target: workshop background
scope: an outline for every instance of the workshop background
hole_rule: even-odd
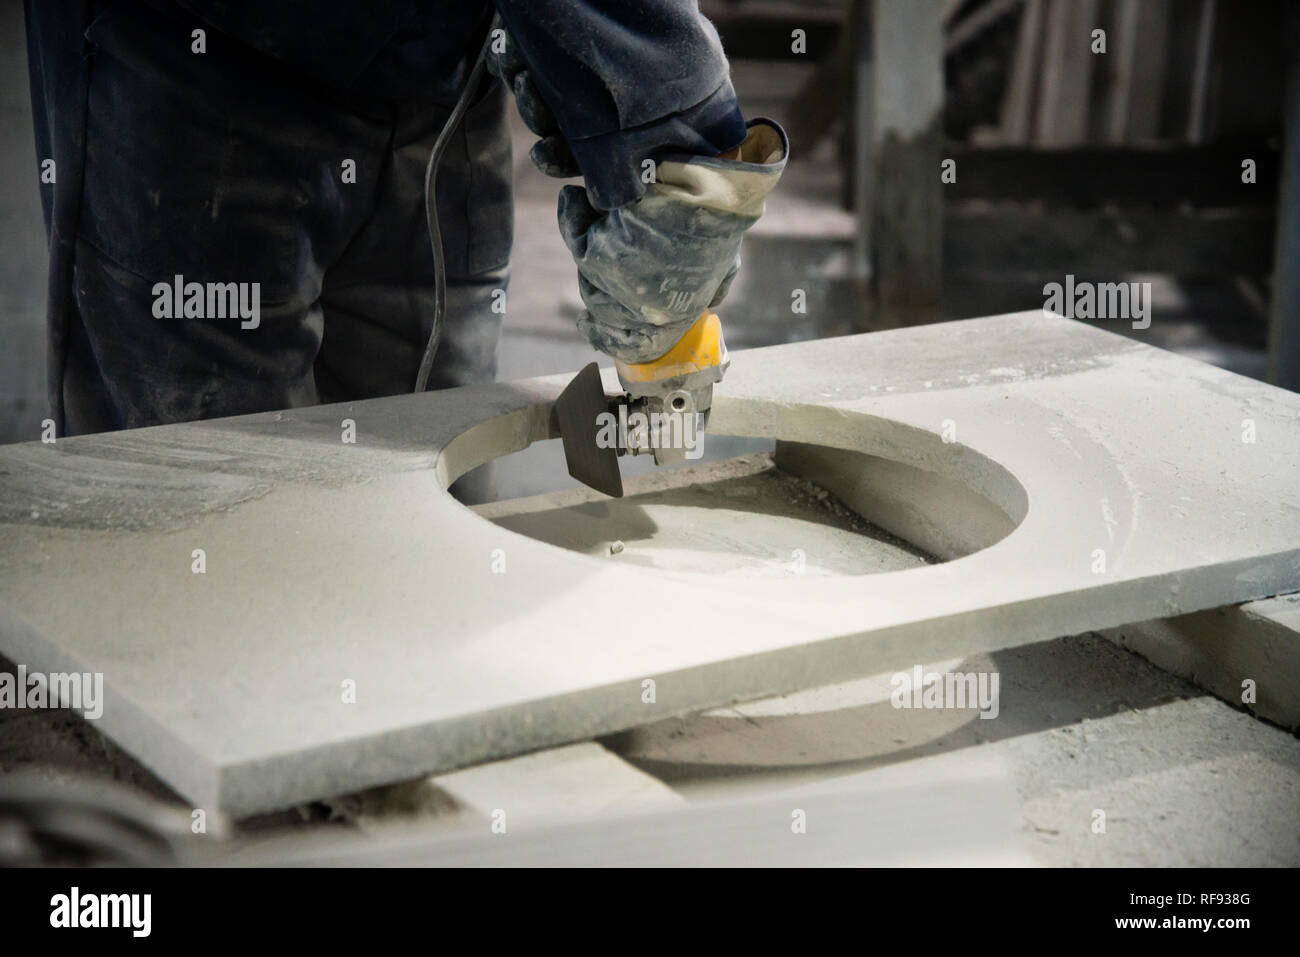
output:
[[[1275,256],[1300,264],[1296,182],[1278,196],[1289,22],[1283,0],[947,0],[943,4],[881,4],[874,34],[864,2],[709,1],[700,5],[721,33],[746,117],[771,116],[786,126],[793,144],[790,165],[763,218],[745,239],[742,270],[722,310],[731,349],[1042,307],[1046,282],[1152,282],[1152,323],[1142,331],[1123,318],[1097,324],[1254,377],[1300,387],[1300,305],[1280,303],[1271,278]],[[45,414],[45,242],[36,177],[21,2],[0,1],[0,103],[6,135],[0,148],[0,443],[38,439]],[[527,159],[533,138],[513,111],[517,230],[499,367],[501,380],[572,371],[597,356],[574,329],[579,300],[575,270],[554,222],[558,183],[541,175]],[[566,487],[556,443],[541,443],[496,465],[501,498]],[[761,450],[763,444],[709,437],[707,459]],[[1290,233],[1278,229],[1278,208],[1288,209]],[[1094,29],[1104,30],[1104,53],[1094,53]],[[1243,161],[1254,160],[1253,182],[1243,182]],[[950,158],[954,182],[942,182],[942,163]],[[873,97],[873,76],[889,78]]]

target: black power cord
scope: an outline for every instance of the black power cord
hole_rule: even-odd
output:
[[[426,169],[424,190],[428,230],[435,263],[435,301],[433,323],[425,348],[413,392],[425,392],[440,340],[446,304],[446,284],[444,254],[436,204],[436,175],[443,153],[464,116],[486,68],[486,58],[499,23],[499,15],[494,15],[482,47],[452,112],[436,140]]]

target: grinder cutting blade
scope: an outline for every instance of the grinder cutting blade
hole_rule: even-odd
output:
[[[592,361],[580,371],[558,397],[554,406],[569,473],[572,477],[594,489],[612,497],[622,497],[623,492],[616,445],[603,446],[599,440],[603,415],[610,412],[610,400],[605,394],[597,364]]]
[[[615,363],[624,395],[606,396],[595,362],[580,371],[556,400],[555,409],[570,476],[603,493],[621,498],[622,484],[617,459],[619,455],[653,453],[657,465],[678,463],[698,454],[700,438],[710,415],[713,386],[723,378],[729,362],[718,316],[706,310],[671,349],[658,359],[641,364]]]

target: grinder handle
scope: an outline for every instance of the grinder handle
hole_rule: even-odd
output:
[[[719,317],[715,313],[705,310],[673,347],[661,357],[646,363],[630,364],[617,361],[616,366],[621,382],[634,393],[653,383],[723,366],[727,360],[727,353]]]

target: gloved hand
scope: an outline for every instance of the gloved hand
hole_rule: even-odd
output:
[[[560,193],[558,211],[560,230],[578,266],[580,290],[586,308],[577,323],[595,348],[627,363],[649,362],[669,351],[706,308],[721,302],[739,265],[739,249],[743,233],[762,215],[765,198],[780,178],[789,152],[785,132],[771,120],[759,119],[749,123],[749,133],[736,160],[700,156],[658,163],[655,181],[638,201],[605,213],[592,207],[582,186],[566,186]]]
[[[530,157],[535,166],[546,175],[558,178],[571,178],[581,175],[579,168],[552,112],[546,104],[529,78],[527,67],[510,35],[503,30],[501,42],[494,40],[489,46],[486,68],[489,72],[502,79],[514,94],[521,117],[530,130],[542,138],[530,149]]]

